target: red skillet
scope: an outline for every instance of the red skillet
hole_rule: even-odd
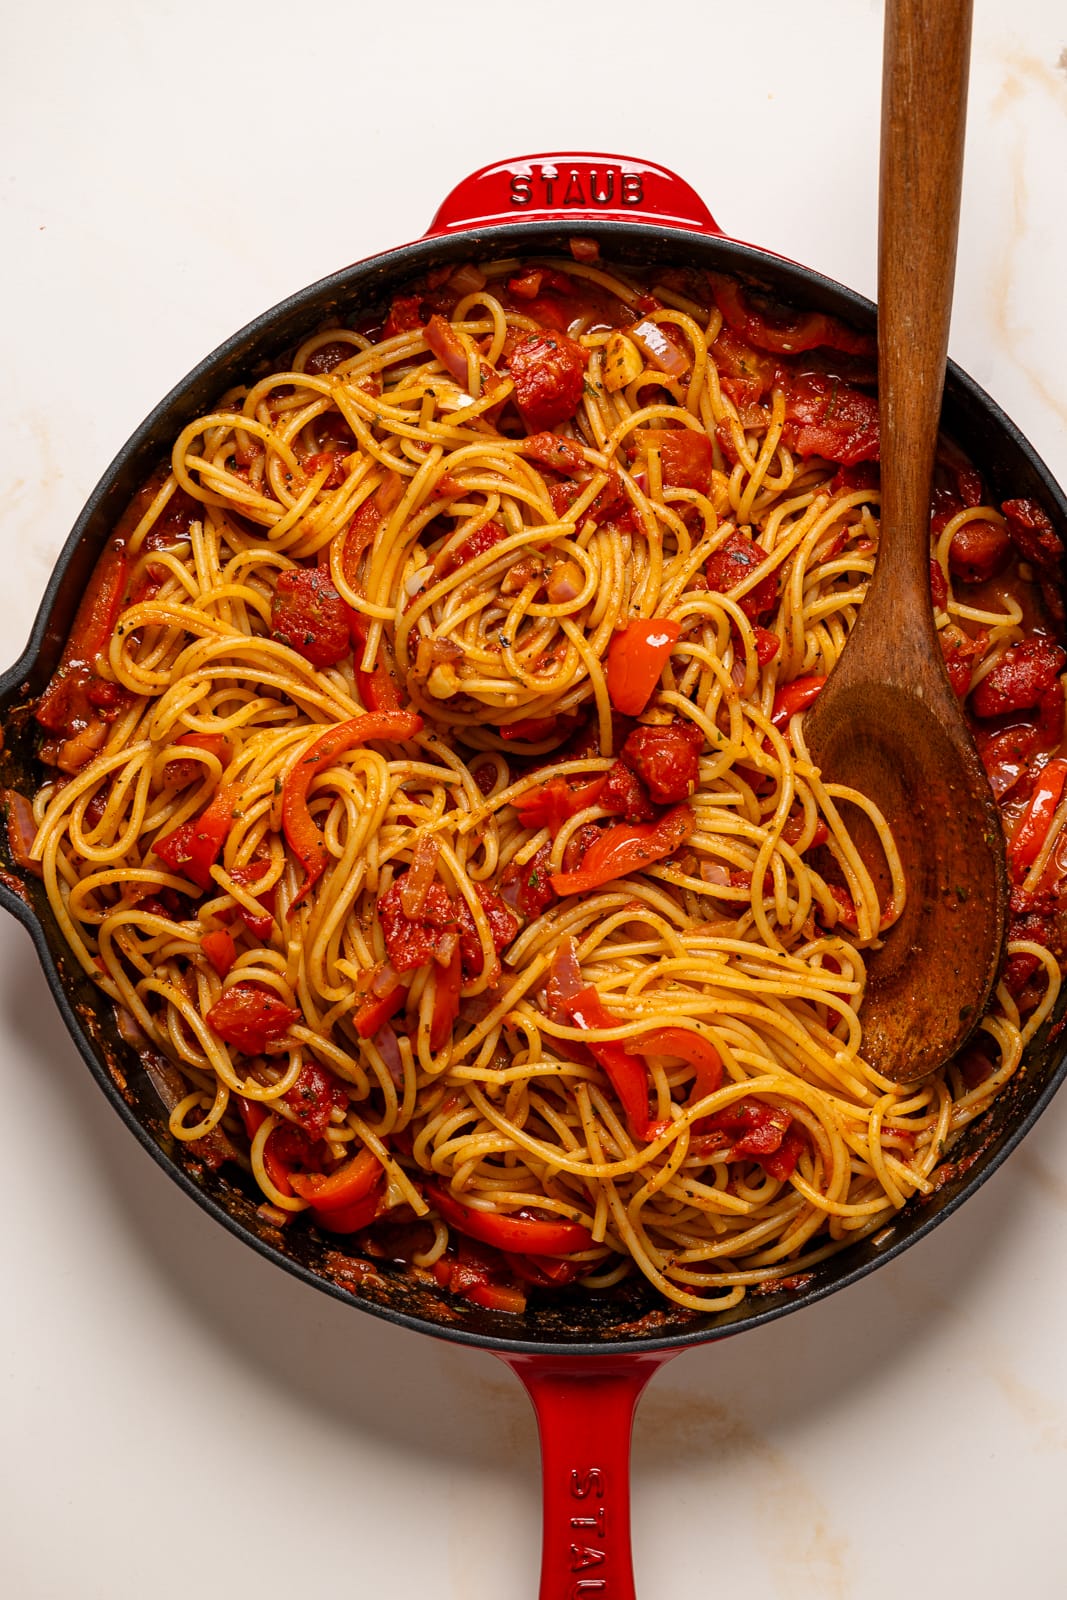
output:
[[[95,1078],[134,1135],[182,1188],[245,1243],[320,1290],[417,1331],[486,1348],[508,1363],[528,1388],[539,1418],[545,1483],[543,1600],[632,1600],[634,1592],[629,1546],[628,1457],[634,1407],[652,1372],[683,1349],[761,1325],[845,1287],[919,1239],[977,1189],[1035,1122],[1067,1071],[1062,1049],[1039,1035],[1013,1083],[960,1144],[952,1174],[925,1204],[907,1208],[891,1227],[824,1263],[793,1291],[783,1289],[718,1316],[696,1316],[659,1303],[643,1283],[600,1301],[571,1292],[530,1308],[522,1318],[488,1312],[385,1267],[351,1258],[310,1229],[285,1236],[256,1215],[256,1200],[227,1168],[213,1173],[169,1136],[162,1107],[136,1053],[120,1041],[101,995],[71,964],[40,885],[5,857],[0,862],[0,902],[26,925],[68,1028]],[[754,280],[797,308],[828,311],[858,326],[873,327],[874,308],[858,296],[809,270],[725,237],[691,187],[660,166],[612,156],[556,154],[500,163],[477,173],[449,195],[424,239],[359,264],[303,291],[238,333],[189,375],[146,420],[110,466],[79,518],[49,583],[27,650],[0,682],[0,783],[29,794],[42,781],[30,708],[55,666],[87,578],[125,504],[184,425],[257,362],[279,355],[328,318],[383,302],[434,266],[469,258],[566,252],[570,235],[595,236],[608,260],[706,267]],[[987,396],[950,364],[943,419],[946,430],[982,467],[995,499],[1022,494],[1039,499],[1063,536],[1067,536],[1067,501],[1033,450]]]

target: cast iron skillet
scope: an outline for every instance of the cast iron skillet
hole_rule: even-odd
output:
[[[820,1265],[800,1292],[780,1290],[719,1315],[698,1316],[661,1303],[643,1282],[598,1300],[571,1291],[516,1317],[483,1310],[384,1266],[358,1261],[312,1230],[283,1233],[256,1216],[257,1201],[232,1171],[212,1172],[168,1134],[166,1114],[134,1050],[120,1041],[108,1005],[69,957],[38,880],[19,874],[0,831],[0,903],[23,923],[33,940],[56,1002],[91,1073],[130,1130],[177,1184],[231,1232],[278,1265],[334,1297],[408,1328],[488,1349],[506,1361],[526,1384],[539,1415],[545,1488],[542,1600],[576,1596],[634,1600],[629,1546],[628,1451],[634,1406],[653,1370],[683,1349],[755,1327],[845,1288],[925,1235],[983,1183],[1040,1116],[1067,1071],[1066,1050],[1043,1033],[1034,1040],[1016,1077],[955,1151],[948,1178],[929,1200],[909,1205],[891,1226]],[[723,270],[757,283],[796,307],[825,310],[873,332],[875,307],[852,292],[806,268],[724,236],[692,188],[667,170],[621,157],[557,154],[510,161],[482,169],[451,192],[423,239],[355,265],[306,289],[255,320],[208,357],[153,411],[112,462],[77,520],[49,582],[27,649],[0,681],[0,781],[29,795],[42,780],[30,708],[56,664],[89,574],[122,510],[186,423],[211,407],[220,393],[254,372],[274,370],[278,359],[326,320],[352,316],[385,302],[411,279],[444,262],[567,251],[569,234],[596,237],[606,258],[636,265],[670,263]],[[982,390],[950,362],[942,425],[983,470],[995,502],[1013,495],[1037,498],[1067,540],[1067,500],[1029,444]]]

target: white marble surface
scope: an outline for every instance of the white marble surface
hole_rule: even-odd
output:
[[[764,0],[759,6],[491,5],[234,4],[55,0],[6,10],[0,100],[0,266],[6,291],[0,343],[0,658],[14,659],[69,524],[113,451],[161,394],[226,333],[304,282],[421,231],[440,197],[466,170],[523,150],[608,147],[673,165],[706,196],[724,227],[873,293],[881,8],[868,0]],[[539,1521],[534,1423],[518,1384],[486,1354],[439,1345],[356,1314],[273,1270],[201,1215],[142,1154],[97,1093],[55,1015],[23,932],[0,924],[0,1057],[3,1158],[0,1589],[14,1600],[168,1600],[259,1593],[369,1595],[414,1600],[527,1600],[535,1593]],[[929,1242],[841,1297],[737,1341],[687,1354],[653,1381],[635,1436],[635,1545],[640,1600],[741,1592],[777,1600],[897,1600],[900,1595],[1055,1598],[1067,1592],[1063,1493],[1067,1430],[1067,1099],[1061,1098],[1009,1165]],[[1067,246],[1067,17],[1061,0],[978,0],[954,352],[1067,479],[1067,321],[1062,297]]]

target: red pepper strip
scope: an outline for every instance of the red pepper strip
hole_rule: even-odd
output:
[[[483,1283],[472,1284],[464,1292],[467,1299],[483,1308],[520,1315],[525,1312],[527,1300],[525,1293],[516,1287],[487,1281]]]
[[[383,1173],[382,1165],[369,1149],[361,1149],[358,1154],[328,1175],[317,1173],[293,1173],[291,1180],[293,1191],[319,1211],[326,1213],[350,1207],[367,1196]]]
[[[307,1214],[317,1226],[334,1233],[352,1233],[370,1226],[376,1218],[385,1187],[384,1174],[379,1167],[380,1177],[366,1197],[348,1206],[327,1210],[312,1206]],[[293,1183],[299,1175],[294,1173]]]
[[[205,891],[211,886],[210,870],[221,852],[233,820],[233,815],[242,793],[240,785],[225,785],[217,789],[211,802],[199,817],[183,824],[154,843],[153,848],[156,855],[172,870],[184,876]]]
[[[604,1070],[625,1112],[627,1121],[635,1138],[646,1141],[653,1139],[666,1127],[666,1123],[651,1123],[649,1116],[649,1074],[646,1066],[635,1059],[622,1042],[587,1040],[587,1047]],[[593,986],[588,986],[561,1000],[562,1009],[578,1027],[588,1030],[610,1029],[620,1026],[620,1019],[604,1008]]]
[[[339,754],[369,740],[401,741],[414,737],[422,728],[422,718],[415,713],[401,712],[384,712],[360,716],[339,724],[328,730],[292,768],[285,782],[282,800],[282,822],[286,840],[305,870],[305,881],[292,905],[294,909],[304,898],[325,869],[328,855],[321,833],[311,816],[307,804],[307,794],[313,778]]]
[[[426,1194],[448,1225],[469,1236],[506,1251],[537,1255],[569,1254],[590,1248],[593,1243],[592,1235],[583,1225],[562,1220],[548,1221],[515,1215],[481,1211],[467,1206],[436,1186],[427,1184]]]
[[[408,992],[404,985],[399,984],[380,998],[373,996],[364,1002],[355,1013],[353,1021],[357,1032],[361,1038],[373,1038],[382,1026],[391,1019],[405,1002]]]
[[[514,807],[524,827],[538,829],[548,826],[554,835],[564,822],[588,807],[596,803],[607,782],[607,774],[603,774],[573,789],[563,777],[557,777],[529,791],[514,802]]]
[[[681,628],[678,622],[661,619],[638,619],[614,635],[608,651],[606,679],[611,703],[622,714],[636,716],[643,712],[659,681],[663,668],[680,636]]]
[[[263,1148],[263,1162],[268,1178],[283,1195],[291,1197],[294,1192],[290,1182],[293,1170],[289,1163],[282,1160],[273,1148],[274,1135],[278,1132],[277,1126],[267,1138]],[[249,1141],[253,1140],[268,1115],[263,1103],[235,1095],[236,1104]]]
[[[248,1099],[242,1096],[235,1096],[236,1104],[249,1140],[252,1140],[265,1119],[267,1114],[261,1102]]]
[[[99,657],[105,656],[121,610],[129,572],[129,563],[122,545],[117,539],[109,545],[95,567],[81,602],[62,657],[60,670],[76,661],[83,661],[92,667]]]
[[[1064,784],[1067,779],[1067,759],[1055,758],[1042,769],[1032,798],[1016,829],[1008,848],[1008,861],[1013,877],[1018,880],[1025,876],[1026,869],[1035,861],[1044,843],[1063,792]]]
[[[369,621],[363,614],[347,607],[350,633],[354,644],[355,677],[361,700],[370,712],[394,712],[404,708],[395,672],[390,670],[391,656],[384,636],[380,641],[375,667],[368,671],[360,665],[367,642],[369,631]]]
[[[671,1026],[650,1031],[624,1044],[626,1054],[655,1054],[679,1057],[695,1069],[694,1085],[688,1102],[693,1104],[718,1090],[722,1083],[723,1065],[719,1052],[702,1036],[684,1027]]]
[[[777,688],[774,699],[771,718],[773,725],[780,730],[784,730],[792,716],[798,712],[808,709],[817,697],[826,680],[824,675],[813,675],[795,679]]]
[[[636,871],[672,853],[692,834],[696,826],[695,815],[686,803],[674,807],[656,822],[636,825],[620,824],[608,828],[586,852],[577,870],[552,874],[550,883],[559,896],[581,893]]]
[[[458,942],[447,967],[436,964],[434,974],[434,993],[429,1040],[431,1050],[435,1052],[441,1050],[451,1037],[453,1025],[459,1012],[460,993],[462,982],[462,957]]]

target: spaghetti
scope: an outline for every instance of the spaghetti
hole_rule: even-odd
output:
[[[882,1229],[911,1197],[932,1192],[946,1150],[1011,1076],[1059,991],[1058,893],[1064,870],[1063,656],[1036,581],[1054,606],[1060,542],[1032,501],[988,506],[978,473],[946,445],[940,462],[932,545],[935,610],[952,677],[972,713],[1010,832],[1016,938],[976,1046],[920,1087],[883,1080],[862,1057],[864,960],[906,895],[891,837],[868,799],[822,780],[805,752],[802,720],[854,623],[877,548],[877,425],[869,341],[828,317],[795,317],[723,278],[666,270],[641,283],[584,250],[577,261],[497,261],[445,270],[393,301],[383,322],[322,328],[278,371],[230,392],[182,433],[103,555],[58,671],[36,708],[52,773],[33,799],[33,859],[74,956],[114,1004],[170,1106],[170,1131],[208,1160],[243,1165],[279,1224],[299,1214],[486,1306],[520,1311],[530,1288],[605,1290],[636,1270],[680,1307],[719,1312],[753,1289],[789,1283],[846,1242]],[[876,825],[892,893],[883,901],[849,834],[855,807]]]

